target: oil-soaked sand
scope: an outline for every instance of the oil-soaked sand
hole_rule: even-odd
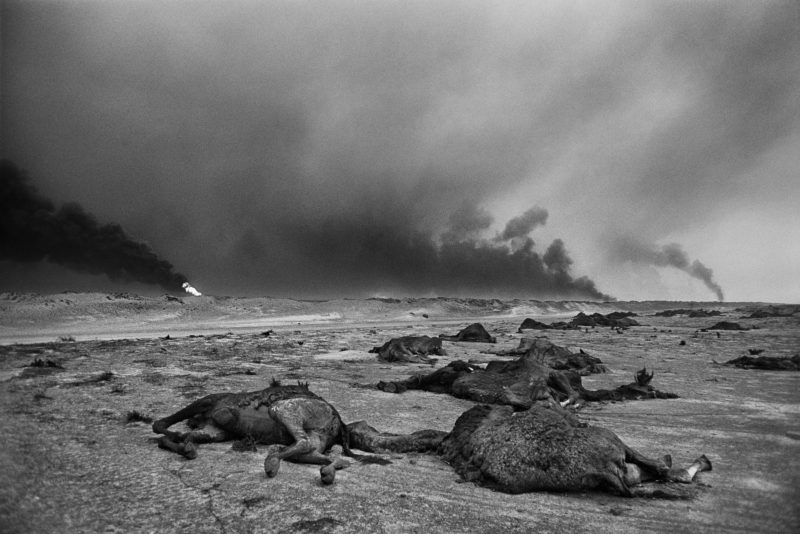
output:
[[[45,297],[0,295],[0,437],[0,529],[4,532],[226,532],[800,532],[800,373],[745,370],[715,364],[746,354],[748,348],[764,348],[764,355],[789,356],[800,351],[800,315],[744,320],[735,305],[702,304],[724,311],[722,318],[652,317],[653,310],[687,307],[686,303],[544,304],[438,300],[301,302],[284,299],[172,299],[92,294],[64,294]],[[395,395],[361,386],[383,380],[395,380],[431,366],[382,364],[366,351],[398,335],[451,333],[477,319],[499,340],[495,345],[444,342],[448,353],[436,367],[458,358],[486,361],[502,358],[483,351],[515,347],[521,336],[547,335],[553,342],[600,357],[613,372],[584,378],[587,388],[607,387],[627,382],[642,365],[656,372],[654,384],[683,398],[587,406],[579,411],[585,421],[612,429],[627,443],[651,456],[670,452],[677,464],[685,463],[705,452],[714,464],[714,471],[699,476],[703,489],[694,501],[635,500],[596,493],[506,495],[461,482],[451,468],[433,456],[397,455],[390,466],[357,464],[339,473],[333,487],[321,487],[314,466],[285,463],[276,479],[266,480],[262,469],[263,453],[234,453],[228,443],[201,446],[198,458],[192,462],[157,448],[148,424],[123,422],[129,410],[158,418],[209,392],[260,389],[272,378],[310,381],[312,389],[334,404],[347,422],[363,419],[381,430],[406,433],[426,427],[447,430],[471,402],[418,391]],[[546,321],[578,312],[633,310],[642,325],[620,333],[607,329],[515,333],[524,316]],[[697,332],[723,319],[758,329],[739,332]],[[65,369],[26,367],[36,359],[55,361]],[[55,342],[61,335],[78,341]]]

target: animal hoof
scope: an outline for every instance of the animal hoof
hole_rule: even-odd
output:
[[[183,444],[181,455],[189,460],[194,460],[197,456],[197,448],[193,442],[187,442]]]
[[[268,456],[264,462],[264,467],[265,473],[268,478],[272,478],[276,476],[279,470],[280,466],[280,459],[276,456]]]
[[[703,471],[712,471],[712,465],[710,461],[706,455],[702,455],[702,456],[695,460],[695,464],[699,466],[698,472]]]
[[[321,467],[320,469],[321,480],[323,484],[328,485],[332,484],[335,480],[336,470],[334,464],[331,464]]]

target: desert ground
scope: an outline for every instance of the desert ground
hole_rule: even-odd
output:
[[[195,533],[330,532],[800,532],[800,372],[747,370],[721,364],[759,348],[765,356],[791,356],[800,352],[800,313],[749,318],[751,310],[766,306],[742,303],[628,302],[603,303],[515,301],[464,299],[380,299],[313,301],[269,298],[142,296],[128,294],[66,293],[52,295],[0,294],[0,402],[2,406],[0,460],[0,530],[5,533],[96,532],[191,532]],[[392,465],[354,463],[329,486],[320,485],[318,466],[284,463],[275,479],[264,477],[262,445],[259,452],[237,452],[227,443],[201,445],[194,461],[158,448],[150,424],[130,415],[160,419],[208,393],[262,389],[274,378],[290,383],[301,379],[338,409],[346,423],[362,420],[383,431],[406,433],[429,428],[447,431],[472,402],[416,390],[397,395],[377,390],[374,384],[436,369],[456,359],[484,362],[507,358],[489,352],[518,346],[520,338],[545,335],[554,343],[601,358],[611,372],[583,377],[587,388],[613,387],[628,382],[642,366],[655,372],[654,385],[681,398],[593,404],[576,409],[582,421],[613,430],[629,445],[650,457],[670,453],[676,464],[685,465],[704,452],[714,468],[697,476],[698,494],[692,500],[634,499],[597,492],[505,494],[461,481],[451,467],[432,454],[386,454]],[[448,354],[433,365],[381,363],[369,350],[397,336],[452,334],[476,320],[498,339],[496,344],[443,342]],[[633,311],[641,326],[516,332],[526,316],[545,322],[568,319],[579,312]],[[683,308],[722,311],[715,317],[655,316],[656,311]],[[745,331],[702,331],[720,320],[740,323]]]

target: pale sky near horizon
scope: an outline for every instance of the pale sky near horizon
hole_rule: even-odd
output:
[[[598,292],[624,300],[716,300],[715,286],[731,301],[800,302],[800,5],[795,1],[380,1],[347,1],[5,0],[2,7],[2,154],[28,173],[31,183],[55,203],[77,202],[103,222],[118,222],[131,237],[145,242],[205,293],[308,296],[441,295],[556,297]],[[0,290],[108,289],[102,278],[73,275],[52,267],[0,261]],[[458,244],[458,252],[440,259],[441,243]],[[545,277],[525,287],[522,268]]]

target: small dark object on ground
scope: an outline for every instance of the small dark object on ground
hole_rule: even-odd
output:
[[[291,531],[301,533],[324,533],[333,532],[337,526],[342,524],[341,522],[331,517],[324,517],[316,520],[300,520],[291,524]]]
[[[64,384],[66,386],[80,386],[93,384],[97,384],[105,382],[112,380],[115,376],[113,372],[109,371],[105,371],[96,375],[87,377],[87,378]]]
[[[764,349],[754,349],[750,348],[752,349],[748,349],[749,354],[755,356],[759,355],[764,352]]]
[[[49,368],[64,369],[64,367],[59,363],[55,361],[48,359],[44,360],[37,358],[27,367],[44,368]]]
[[[48,396],[45,392],[36,392],[33,397],[34,401],[49,400],[54,400],[53,397]]]
[[[739,323],[724,321],[720,321],[712,326],[707,328],[707,330],[727,330],[742,331],[749,329],[738,324]]]
[[[137,422],[152,423],[153,420],[152,417],[142,414],[135,410],[134,411],[130,411],[126,414],[125,419],[125,424]]]

